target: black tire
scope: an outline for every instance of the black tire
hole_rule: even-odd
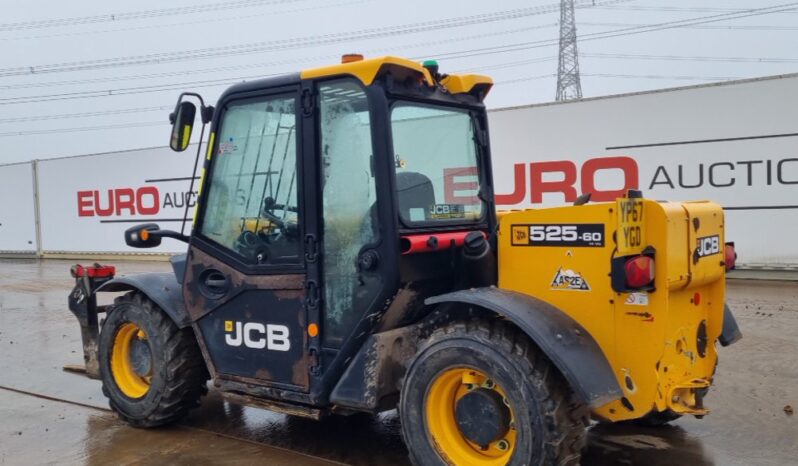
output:
[[[173,422],[186,415],[189,410],[199,406],[201,397],[207,393],[208,372],[192,330],[188,328],[179,329],[169,317],[154,303],[140,292],[131,292],[116,299],[103,323],[99,341],[99,360],[104,393],[109,399],[110,407],[126,422],[136,427],[155,427]],[[132,323],[145,332],[150,356],[149,388],[143,396],[135,398],[126,395],[120,388],[114,376],[112,366],[113,348],[121,327]]]
[[[425,410],[427,397],[434,381],[441,375],[456,368],[473,368],[487,375],[502,388],[514,416],[516,433],[515,444],[507,465],[578,465],[586,440],[586,428],[589,423],[589,412],[587,407],[578,401],[563,377],[522,332],[505,322],[497,320],[476,320],[464,322],[457,322],[436,330],[421,346],[409,368],[403,384],[399,408],[403,436],[409,450],[411,462],[418,466],[454,464],[452,460],[444,459],[430,433]]]

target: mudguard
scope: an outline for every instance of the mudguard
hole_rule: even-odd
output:
[[[416,354],[419,337],[420,325],[412,325],[370,335],[340,378],[330,394],[330,401],[336,405],[362,411],[377,412],[394,408],[396,400],[385,401],[398,392],[408,364]]]
[[[565,313],[554,306],[536,298],[520,293],[492,287],[485,287],[453,292],[426,299],[424,304],[463,303],[481,307],[495,312],[516,325],[529,336],[561,372],[578,397],[592,408],[598,407],[622,397],[623,393],[617,381],[610,364],[597,343],[584,327]]]
[[[115,292],[135,290],[140,291],[159,306],[175,323],[180,329],[189,326],[191,322],[184,303],[181,288],[174,273],[142,273],[116,278],[101,285],[95,292]]]
[[[722,328],[722,332],[718,339],[722,346],[726,347],[736,342],[742,338],[742,334],[734,317],[728,305],[725,305],[724,310],[724,315]]]

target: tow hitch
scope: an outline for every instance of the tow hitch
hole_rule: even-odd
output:
[[[98,313],[106,311],[104,305],[98,308],[95,293],[98,288],[115,277],[115,266],[104,266],[96,263],[91,266],[73,265],[70,271],[71,275],[75,280],[75,286],[69,295],[68,301],[70,310],[77,318],[80,323],[85,366],[64,366],[64,370],[74,372],[85,373],[89,378],[100,379],[98,356],[98,338],[99,334]]]

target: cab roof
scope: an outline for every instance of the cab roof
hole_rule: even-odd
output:
[[[390,70],[398,70],[417,74],[427,86],[435,86],[435,77],[428,68],[417,62],[402,58],[391,56],[385,56],[369,59],[363,59],[305,70],[300,73],[301,79],[311,79],[344,75],[354,76],[366,86],[370,86],[378,76]],[[471,93],[477,88],[481,89],[483,99],[494,82],[491,78],[483,75],[469,74],[458,75],[453,74],[440,77],[440,84],[452,94]]]
[[[341,76],[351,76],[357,79],[365,86],[371,85],[380,75],[390,72],[395,75],[402,76],[410,76],[415,75],[423,81],[428,87],[436,86],[435,79],[439,79],[438,83],[451,94],[469,94],[482,101],[494,83],[490,77],[476,74],[457,74],[434,76],[431,71],[420,63],[403,58],[388,56],[375,58],[365,59],[304,70],[299,73],[293,73],[285,75],[239,83],[232,86],[223,93],[222,98],[235,93],[255,91],[268,87],[278,87],[296,84],[305,79],[314,79]]]

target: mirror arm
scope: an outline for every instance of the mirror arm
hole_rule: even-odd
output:
[[[197,93],[191,92],[182,92],[179,97],[176,105],[175,110],[170,116],[170,123],[174,124],[174,119],[177,114],[178,109],[181,102],[184,96],[191,96],[195,97],[199,100],[200,104],[200,113],[201,119],[203,124],[207,124],[211,121],[213,114],[214,110],[214,106],[207,106],[204,101],[201,95]]]
[[[170,230],[155,230],[149,232],[150,236],[155,236],[165,238],[172,238],[189,244],[190,237],[179,232]]]
[[[206,106],[203,104],[200,109],[201,120],[203,124],[207,124],[211,122],[213,116],[214,110],[215,110],[213,106]]]
[[[193,192],[194,184],[196,176],[198,165],[200,159],[205,127],[212,119],[214,111],[214,107],[210,106],[206,106],[204,100],[200,94],[192,92],[182,92],[179,97],[174,112],[169,115],[170,122],[172,123],[174,132],[174,126],[182,101],[185,96],[191,96],[197,98],[200,103],[200,114],[202,123],[202,127],[197,149],[191,180],[187,197],[181,229],[179,235],[185,239],[184,233],[186,222],[186,218],[189,212],[189,200]],[[206,150],[210,151],[210,147]]]
[[[201,151],[206,123],[203,122],[194,163],[188,194],[186,199],[184,212],[179,235],[184,236],[184,232],[189,211],[189,200],[193,191],[198,165],[201,155]],[[196,200],[196,202],[199,202],[199,191]]]

